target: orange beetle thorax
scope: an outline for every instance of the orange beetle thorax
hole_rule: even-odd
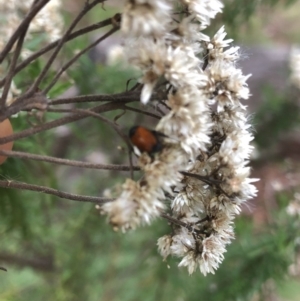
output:
[[[130,139],[133,145],[134,145],[142,152],[152,153],[161,150],[161,145],[155,131],[152,131],[140,126],[136,126],[132,128],[131,127],[129,134]]]

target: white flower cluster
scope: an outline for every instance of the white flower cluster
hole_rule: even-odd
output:
[[[52,0],[38,13],[32,21],[27,32],[26,40],[31,39],[37,34],[43,34],[44,39],[51,42],[61,37],[63,26],[63,19],[60,12],[61,6],[61,0]],[[17,28],[29,10],[33,2],[34,1],[24,1],[14,0],[8,1],[0,0],[0,51],[4,48],[8,40]],[[7,105],[10,105],[20,93],[21,91],[16,88],[13,81],[6,101]],[[20,55],[25,58],[31,52],[24,47]],[[4,72],[0,68],[0,77],[4,77]]]
[[[42,9],[35,17],[30,24],[27,37],[31,38],[34,34],[39,33],[47,34],[44,36],[49,41],[53,41],[59,38],[61,35],[63,27],[63,21],[62,16],[60,12],[61,6],[61,0],[52,0],[42,8]],[[4,47],[7,40],[12,34],[20,23],[24,17],[28,12],[33,2],[34,1],[20,1],[16,0],[8,1],[0,0],[1,21],[0,34],[0,50]]]
[[[295,47],[293,47],[290,54],[290,67],[291,71],[290,80],[294,86],[295,85],[299,90],[300,88],[300,49]]]
[[[203,29],[210,25],[210,20],[214,18],[215,18],[216,14],[222,12],[223,4],[218,0],[181,0],[181,2],[185,5],[187,5],[188,10],[191,14],[196,16],[197,20],[200,21],[202,28]]]
[[[123,185],[123,191],[116,201],[104,204],[102,208],[109,216],[110,222],[116,229],[121,228],[123,232],[129,229],[134,229],[141,224],[150,223],[154,218],[159,216],[166,209],[163,202],[165,199],[165,192],[172,194],[171,187],[177,186],[180,182],[181,178],[178,168],[183,169],[187,159],[181,149],[177,148],[177,152],[172,146],[166,146],[154,161],[145,152],[140,156],[139,161],[140,166],[144,171],[144,176],[140,181],[136,182],[128,178]]]
[[[193,273],[198,267],[204,275],[214,272],[222,261],[226,247],[234,237],[233,219],[240,211],[240,204],[256,195],[256,189],[251,183],[255,180],[249,178],[250,169],[247,165],[252,148],[249,143],[253,139],[246,114],[246,107],[240,103],[240,99],[246,99],[250,96],[246,81],[249,76],[244,76],[240,69],[236,68],[236,61],[239,57],[238,46],[227,49],[233,40],[224,40],[226,34],[223,26],[212,39],[201,32],[222,8],[222,2],[215,0],[182,0],[179,7],[177,1],[157,0],[128,0],[122,19],[122,28],[127,38],[126,50],[128,61],[143,72],[140,81],[143,85],[140,101],[145,104],[155,97],[153,91],[159,91],[166,96],[162,100],[170,109],[157,125],[156,130],[164,135],[164,148],[153,156],[143,153],[138,160],[144,173],[143,178],[137,182],[128,179],[125,183],[120,197],[114,202],[105,204],[102,209],[108,214],[111,223],[118,228],[125,230],[150,221],[161,214],[172,223],[172,234],[164,236],[158,240],[158,247],[163,258],[173,255],[183,258],[178,266],[187,266],[189,273]],[[178,12],[184,17],[177,20],[173,18]],[[171,199],[169,208],[166,199]]]

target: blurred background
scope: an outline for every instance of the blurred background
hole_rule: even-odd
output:
[[[299,88],[291,79],[292,69],[295,63],[291,58],[291,50],[295,47],[300,47],[300,0],[276,0],[261,1],[239,0],[224,0],[225,7],[223,15],[218,15],[207,33],[212,35],[224,24],[229,38],[234,38],[234,45],[241,46],[241,58],[239,65],[245,74],[252,74],[248,82],[252,96],[247,102],[254,127],[256,149],[251,162],[253,169],[252,177],[261,179],[257,184],[259,191],[257,198],[248,202],[235,222],[236,239],[229,247],[224,261],[214,275],[204,276],[198,272],[189,277],[186,270],[177,268],[178,259],[171,258],[164,262],[157,251],[156,242],[159,237],[169,232],[170,228],[164,220],[157,220],[152,225],[124,234],[114,231],[107,223],[105,216],[101,216],[92,203],[78,203],[39,193],[0,188],[0,265],[9,271],[0,271],[0,301],[33,301],[37,300],[78,301],[174,300],[179,301],[209,300],[220,301],[246,300],[255,301],[300,301],[300,169]],[[56,129],[15,141],[14,150],[97,163],[128,164],[124,142],[107,126],[96,119],[89,118]],[[128,79],[138,77],[134,71],[114,63],[122,42],[120,35],[116,33],[80,59],[50,93],[50,97],[92,94],[111,94],[125,91]],[[15,158],[9,158],[0,168],[0,179],[15,180],[51,187],[78,194],[102,196],[106,189],[123,182],[130,173],[75,168]],[[120,1],[108,1],[103,8],[100,4],[88,14],[79,27],[98,22],[120,12]],[[155,125],[157,121],[152,117],[146,118],[134,112],[128,112],[117,120],[126,133],[131,124]],[[61,10],[65,26],[79,13],[85,0],[63,0]],[[62,52],[65,57],[82,48],[106,31],[97,31],[66,44]],[[15,132],[25,129],[38,121],[37,116],[22,113],[11,119]],[[33,77],[40,72],[43,60],[39,59],[26,70],[25,75]],[[29,48],[38,49],[41,40],[39,35],[33,37]],[[18,87],[26,86],[23,73],[15,78]],[[44,119],[48,121],[58,118],[60,113],[46,113]],[[105,114],[112,119],[123,112],[118,111]],[[57,62],[58,66],[63,60],[63,55]],[[139,104],[132,104],[134,108],[141,108]]]

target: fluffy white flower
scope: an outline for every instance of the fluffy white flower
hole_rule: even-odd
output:
[[[197,88],[203,87],[206,83],[207,77],[202,71],[200,67],[201,62],[194,54],[192,49],[186,46],[178,47],[174,49],[170,46],[168,46],[161,41],[156,41],[145,39],[138,39],[132,43],[127,49],[128,57],[129,62],[140,68],[144,74],[140,81],[144,84],[142,92],[142,97],[141,99],[143,103],[147,103],[151,95],[153,89],[159,78],[163,76],[167,80],[176,88],[179,88],[187,86],[193,86]]]
[[[163,197],[159,192],[155,191],[149,191],[147,186],[143,186],[140,182],[136,182],[130,179],[127,179],[123,186],[123,190],[120,196],[116,201],[104,204],[102,208],[104,212],[108,214],[110,222],[116,229],[120,228],[124,231],[130,229],[134,229],[141,224],[150,223],[153,218],[159,216],[163,210],[164,206],[159,199]]]
[[[223,261],[226,250],[226,246],[234,237],[232,226],[228,225],[225,231],[220,231],[220,233],[213,234],[206,238],[195,241],[194,236],[190,232],[183,228],[177,233],[179,234],[173,236],[171,246],[167,251],[174,255],[182,258],[181,262],[179,263],[179,267],[184,266],[188,268],[189,275],[195,272],[198,267],[205,276],[208,273],[213,273],[218,268],[219,264]]]
[[[29,40],[38,33],[43,33],[43,40],[51,42],[61,37],[63,26],[63,19],[60,12],[61,6],[61,0],[52,0],[45,5],[32,20],[26,34],[25,41]],[[0,3],[0,10],[1,14],[0,23],[0,51],[4,48],[8,40],[17,28],[31,7],[33,1],[2,1]],[[7,96],[6,104],[9,105],[13,103],[16,98],[21,92],[15,85],[13,80]],[[21,52],[21,57],[25,59],[32,52],[28,49],[26,49],[26,42]],[[7,70],[3,65],[0,68],[0,78],[4,77]]]
[[[176,33],[184,40],[182,41],[186,41],[186,44],[192,44],[195,42],[200,42],[202,41],[209,42],[210,40],[209,36],[206,35],[201,32],[202,28],[203,29],[199,23],[198,22],[194,22],[195,17],[193,16],[188,16],[190,17],[183,18],[179,24],[177,30],[174,32]]]
[[[228,48],[233,40],[225,39],[226,33],[223,26],[211,39],[201,32],[222,9],[222,2],[215,0],[180,0],[188,8],[190,15],[178,21],[175,15],[171,16],[170,2],[154,0],[127,1],[122,24],[123,31],[127,32],[126,55],[129,62],[140,70],[142,75],[139,80],[143,85],[141,92],[141,102],[146,105],[156,88],[155,96],[165,104],[165,114],[156,125],[156,131],[161,132],[162,151],[154,154],[139,153],[139,164],[144,174],[140,181],[126,180],[120,197],[113,203],[105,204],[103,208],[108,214],[111,223],[119,228],[126,230],[151,221],[167,209],[166,197],[169,205],[168,214],[161,215],[172,223],[172,233],[158,239],[158,250],[165,260],[170,254],[182,258],[178,266],[185,266],[190,274],[199,269],[205,275],[215,271],[223,260],[227,245],[234,239],[233,222],[236,215],[240,213],[240,205],[256,195],[256,188],[252,183],[257,180],[249,178],[250,169],[247,165],[252,149],[250,142],[253,138],[245,107],[239,101],[249,97],[249,90],[246,82],[249,76],[244,76],[235,63],[239,56],[238,47]]]
[[[102,208],[104,212],[108,214],[109,220],[112,225],[125,231],[129,229],[133,229],[142,224],[149,224],[155,218],[159,216],[165,207],[163,201],[165,198],[165,192],[172,194],[172,186],[180,186],[180,181],[182,177],[178,170],[183,169],[188,159],[180,149],[167,147],[152,160],[145,152],[139,157],[139,164],[144,172],[144,176],[140,181],[136,182],[128,178],[123,186],[123,191],[116,201],[104,204]]]
[[[224,26],[222,26],[212,39],[207,41],[206,44],[207,53],[208,59],[210,62],[217,59],[220,60],[231,62],[235,62],[239,57],[239,47],[231,47],[225,50],[223,49],[229,47],[230,43],[234,40],[230,39],[224,40],[224,39],[227,34],[225,30]]]
[[[207,92],[218,101],[218,104],[223,106],[235,104],[240,99],[249,99],[249,90],[246,81],[251,75],[244,76],[239,68],[238,69],[232,64],[225,60],[217,59],[212,61],[210,67],[205,71],[209,79],[208,84],[206,88]]]
[[[122,16],[121,29],[126,34],[133,36],[148,36],[146,35],[158,36],[163,35],[165,31],[171,20],[170,16],[171,6],[168,1],[160,0],[131,0],[126,2]]]
[[[31,38],[33,33],[38,33],[43,32],[47,40],[52,41],[58,39],[61,35],[63,28],[63,24],[64,24],[62,16],[60,12],[61,4],[61,0],[52,0],[47,3],[43,8],[35,17],[30,24],[27,34],[26,39]],[[23,18],[28,12],[32,4],[32,1],[0,1],[1,20],[3,23],[0,27],[0,49],[2,49],[9,38],[20,23]]]
[[[171,252],[170,248],[172,244],[172,240],[173,240],[171,236],[170,235],[166,235],[158,239],[157,246],[158,244],[158,249],[161,255],[164,259],[165,260],[171,253]]]
[[[209,50],[214,49],[220,49],[228,47],[229,45],[233,40],[234,39],[230,39],[224,40],[224,39],[227,34],[225,31],[225,26],[223,25],[209,42],[208,41],[207,47]]]
[[[206,144],[209,143],[209,135],[212,124],[210,123],[208,111],[208,101],[205,96],[206,95],[201,94],[199,90],[191,87],[180,89],[173,95],[170,94],[168,104],[171,109],[170,113],[163,117],[157,126],[157,130],[161,131],[167,136],[175,139],[179,141],[182,148],[193,159],[199,150],[206,150]]]
[[[203,28],[207,27],[210,23],[211,19],[215,18],[216,14],[222,12],[223,5],[220,1],[216,0],[181,0],[184,4],[188,5],[188,10],[189,8],[190,13],[195,14],[196,18],[200,21]]]

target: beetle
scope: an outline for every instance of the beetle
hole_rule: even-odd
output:
[[[148,129],[148,128],[138,125],[137,125],[130,128],[129,133],[129,137],[131,142],[141,153],[145,152],[151,155],[162,150],[163,148],[162,137],[166,137],[165,135],[157,131]]]

